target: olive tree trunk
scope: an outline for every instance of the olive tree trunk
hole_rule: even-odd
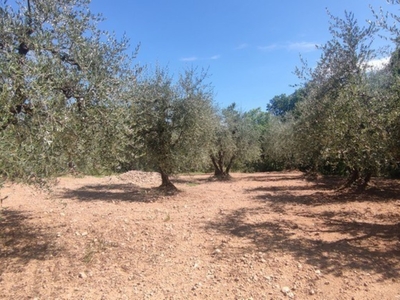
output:
[[[162,181],[160,188],[164,189],[168,191],[176,191],[178,190],[174,184],[170,181],[169,176],[164,170],[160,169],[160,173]]]

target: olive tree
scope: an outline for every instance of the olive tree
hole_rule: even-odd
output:
[[[132,126],[136,133],[132,141],[135,145],[140,147],[141,157],[147,168],[159,172],[162,180],[161,187],[170,190],[177,190],[170,180],[170,176],[179,172],[194,170],[201,168],[208,153],[209,145],[212,139],[215,117],[212,88],[205,82],[207,78],[206,72],[199,72],[195,69],[189,69],[180,75],[179,79],[175,82],[166,69],[158,68],[153,72],[139,79],[132,91]]]
[[[353,14],[345,12],[345,19],[331,16],[330,32],[333,38],[321,47],[322,55],[317,67],[310,72],[310,77],[307,83],[307,97],[298,105],[300,117],[295,126],[295,134],[299,161],[314,170],[325,166],[336,167],[344,165],[351,174],[347,186],[357,181],[362,187],[367,184],[372,174],[376,174],[385,166],[387,159],[387,109],[379,93],[369,87],[367,77],[370,68],[368,63],[377,55],[371,45],[377,30],[373,23],[360,27]]]
[[[281,117],[275,116],[271,116],[267,125],[262,135],[262,158],[265,169],[273,171],[293,168],[295,165],[295,156],[296,150],[293,133],[294,123],[293,118],[291,118],[288,113],[283,121]]]
[[[372,8],[373,15],[375,16],[375,22],[379,28],[383,30],[382,34],[388,41],[392,42],[394,50],[392,50],[390,57],[389,65],[387,67],[388,74],[384,77],[385,81],[384,89],[385,87],[386,97],[385,101],[389,108],[390,112],[388,116],[390,120],[390,126],[388,126],[388,133],[390,141],[390,152],[393,156],[393,167],[400,173],[400,93],[400,16],[395,13],[384,12],[381,7],[380,11],[376,11]],[[389,0],[387,1],[393,5],[400,5],[400,0]]]
[[[0,3],[0,173],[5,178],[26,180],[46,177],[64,172],[70,167],[85,163],[89,160],[96,160],[99,165],[103,152],[93,151],[94,143],[103,145],[112,141],[103,132],[108,118],[114,104],[124,99],[124,84],[133,80],[135,68],[131,66],[132,56],[124,54],[129,44],[125,38],[119,41],[112,35],[98,29],[97,24],[104,19],[99,15],[92,14],[89,9],[89,0],[28,0],[13,2],[9,6],[5,0]]]
[[[230,172],[235,163],[239,167],[243,166],[244,163],[254,161],[259,159],[261,154],[260,143],[260,132],[255,125],[251,116],[251,114],[245,114],[236,109],[236,104],[234,103],[221,111],[219,122],[216,128],[216,134],[213,146],[212,145],[210,156],[214,169],[214,177],[225,179],[230,177]]]

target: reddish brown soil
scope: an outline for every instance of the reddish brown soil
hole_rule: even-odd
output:
[[[123,175],[107,177],[61,178],[51,193],[36,190],[30,187],[8,184],[2,189],[0,198],[8,196],[3,202],[0,224],[0,299],[341,299],[400,299],[400,246],[399,237],[400,207],[400,181],[374,179],[375,186],[363,193],[337,193],[332,189],[339,184],[335,178],[321,178],[308,182],[300,172],[280,173],[233,174],[233,181],[225,182],[209,181],[209,175],[179,176],[173,180],[182,192],[173,196],[160,196],[154,188],[161,183],[157,174],[132,171]]]

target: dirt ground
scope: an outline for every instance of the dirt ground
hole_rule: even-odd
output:
[[[50,193],[19,185],[8,184],[2,189],[0,198],[9,197],[4,200],[0,221],[0,299],[276,299],[400,299],[400,181],[374,179],[374,185],[365,193],[346,192],[336,193],[333,188],[338,185],[337,179],[324,177],[309,182],[300,172],[276,173],[234,174],[231,182],[220,182],[209,180],[210,175],[184,175],[172,180],[182,192],[173,196],[161,196],[155,188],[161,183],[158,174],[133,171],[121,175],[105,177],[61,178]]]

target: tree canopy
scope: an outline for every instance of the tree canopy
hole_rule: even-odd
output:
[[[162,180],[162,187],[169,189],[176,189],[169,179],[169,176],[178,172],[201,169],[203,167],[207,151],[212,140],[213,128],[215,121],[215,112],[213,104],[212,91],[211,87],[204,82],[207,77],[205,72],[198,72],[194,69],[186,70],[175,83],[166,70],[158,68],[155,73],[140,80],[136,83],[132,93],[132,119],[135,123],[136,133],[134,143],[142,146],[142,158],[147,168],[160,172]]]
[[[229,178],[230,170],[272,170],[286,168],[296,168],[313,172],[325,172],[349,176],[347,185],[365,186],[373,175],[400,173],[400,62],[399,16],[381,11],[372,13],[376,20],[360,24],[353,13],[346,11],[343,18],[330,15],[329,31],[332,38],[320,46],[321,56],[314,68],[304,65],[295,71],[304,84],[291,95],[282,94],[271,98],[264,111],[257,108],[244,113],[233,104],[218,110],[214,104],[213,91],[206,72],[191,68],[175,76],[170,75],[167,67],[158,67],[154,70],[133,64],[136,52],[128,55],[129,41],[125,38],[118,40],[111,34],[97,28],[103,17],[90,13],[89,0],[26,0],[9,5],[4,0],[0,6],[0,174],[3,180],[18,180],[41,183],[42,179],[70,172],[80,172],[87,174],[123,171],[138,168],[160,172],[163,188],[175,189],[169,176],[184,171],[214,170],[214,175],[220,178]],[[388,36],[387,41],[393,45],[390,54],[374,47],[374,40],[384,35]],[[386,56],[390,56],[389,64],[379,69],[372,69],[370,62]]]
[[[221,111],[219,124],[217,126],[215,130],[215,138],[214,143],[211,149],[210,156],[214,169],[214,176],[222,178],[228,178],[232,167],[235,165],[242,165],[250,161],[255,161],[259,159],[260,155],[260,131],[256,128],[261,124],[257,121],[263,121],[259,118],[256,118],[256,114],[243,113],[236,109],[236,104],[234,103]]]
[[[107,120],[105,114],[111,112],[111,107],[123,98],[124,84],[134,79],[137,69],[132,68],[132,57],[125,53],[129,43],[126,39],[116,40],[112,35],[96,28],[103,17],[90,13],[88,0],[66,0],[60,1],[40,0],[26,0],[9,5],[5,2],[0,4],[0,108],[0,173],[8,179],[18,178],[25,180],[42,178],[62,173],[70,167],[80,163],[82,168],[94,162],[99,154],[100,138],[103,144],[111,141],[95,128],[101,128]]]

